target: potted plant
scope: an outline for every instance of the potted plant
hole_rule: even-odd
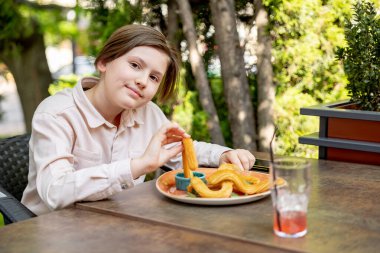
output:
[[[319,145],[319,158],[324,159],[346,161],[380,165],[380,18],[373,3],[359,0],[354,6],[354,15],[352,20],[347,20],[345,26],[345,34],[347,43],[347,47],[338,49],[337,54],[337,58],[342,61],[348,81],[347,89],[351,100],[305,108],[301,108],[301,114],[316,116],[320,116],[320,127],[319,132],[306,136],[300,137],[299,142],[303,144]]]

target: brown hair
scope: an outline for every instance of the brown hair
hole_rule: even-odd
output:
[[[177,90],[177,80],[179,75],[180,61],[178,52],[171,46],[162,33],[152,27],[134,24],[132,25],[126,25],[116,30],[109,38],[100,52],[95,61],[95,67],[100,62],[105,64],[114,60],[120,57],[136,47],[141,46],[149,46],[160,50],[167,54],[169,61],[168,69],[167,70],[157,93],[157,98],[159,102],[164,102],[174,96]]]

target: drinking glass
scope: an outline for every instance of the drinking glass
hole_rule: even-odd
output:
[[[299,158],[283,158],[275,159],[272,165],[272,182],[271,193],[274,212],[273,227],[274,233],[278,236],[288,238],[297,238],[306,235],[307,231],[307,210],[309,199],[311,182],[310,173],[310,163],[306,160]]]

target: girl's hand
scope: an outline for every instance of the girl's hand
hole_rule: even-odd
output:
[[[186,137],[191,137],[176,123],[170,122],[162,126],[152,138],[142,157],[131,160],[131,165],[132,175],[136,178],[140,176],[156,170],[158,168],[167,162],[167,161],[176,156],[182,151],[182,147],[181,140]],[[179,141],[178,145],[175,145],[169,148],[163,146],[167,144],[174,143]]]
[[[237,150],[233,150],[227,151],[225,152],[221,155],[219,164],[227,163],[231,163],[236,165],[245,170],[249,170],[253,166],[255,162],[255,158],[252,153],[247,150],[241,149],[235,149]]]

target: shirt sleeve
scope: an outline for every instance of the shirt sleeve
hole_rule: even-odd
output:
[[[219,167],[220,157],[223,153],[233,149],[216,144],[214,144],[203,142],[194,141],[194,145],[199,165],[211,167]]]
[[[52,210],[63,208],[79,201],[86,200],[97,200],[106,198],[111,195],[121,191],[123,185],[130,187],[134,186],[134,182],[130,168],[130,158],[128,158],[108,164],[102,164],[87,168],[74,169],[74,157],[72,154],[73,144],[75,140],[75,134],[68,122],[52,115],[47,113],[39,113],[34,116],[32,128],[32,134],[30,143],[31,157],[37,173],[36,184],[38,193],[46,205]]]

